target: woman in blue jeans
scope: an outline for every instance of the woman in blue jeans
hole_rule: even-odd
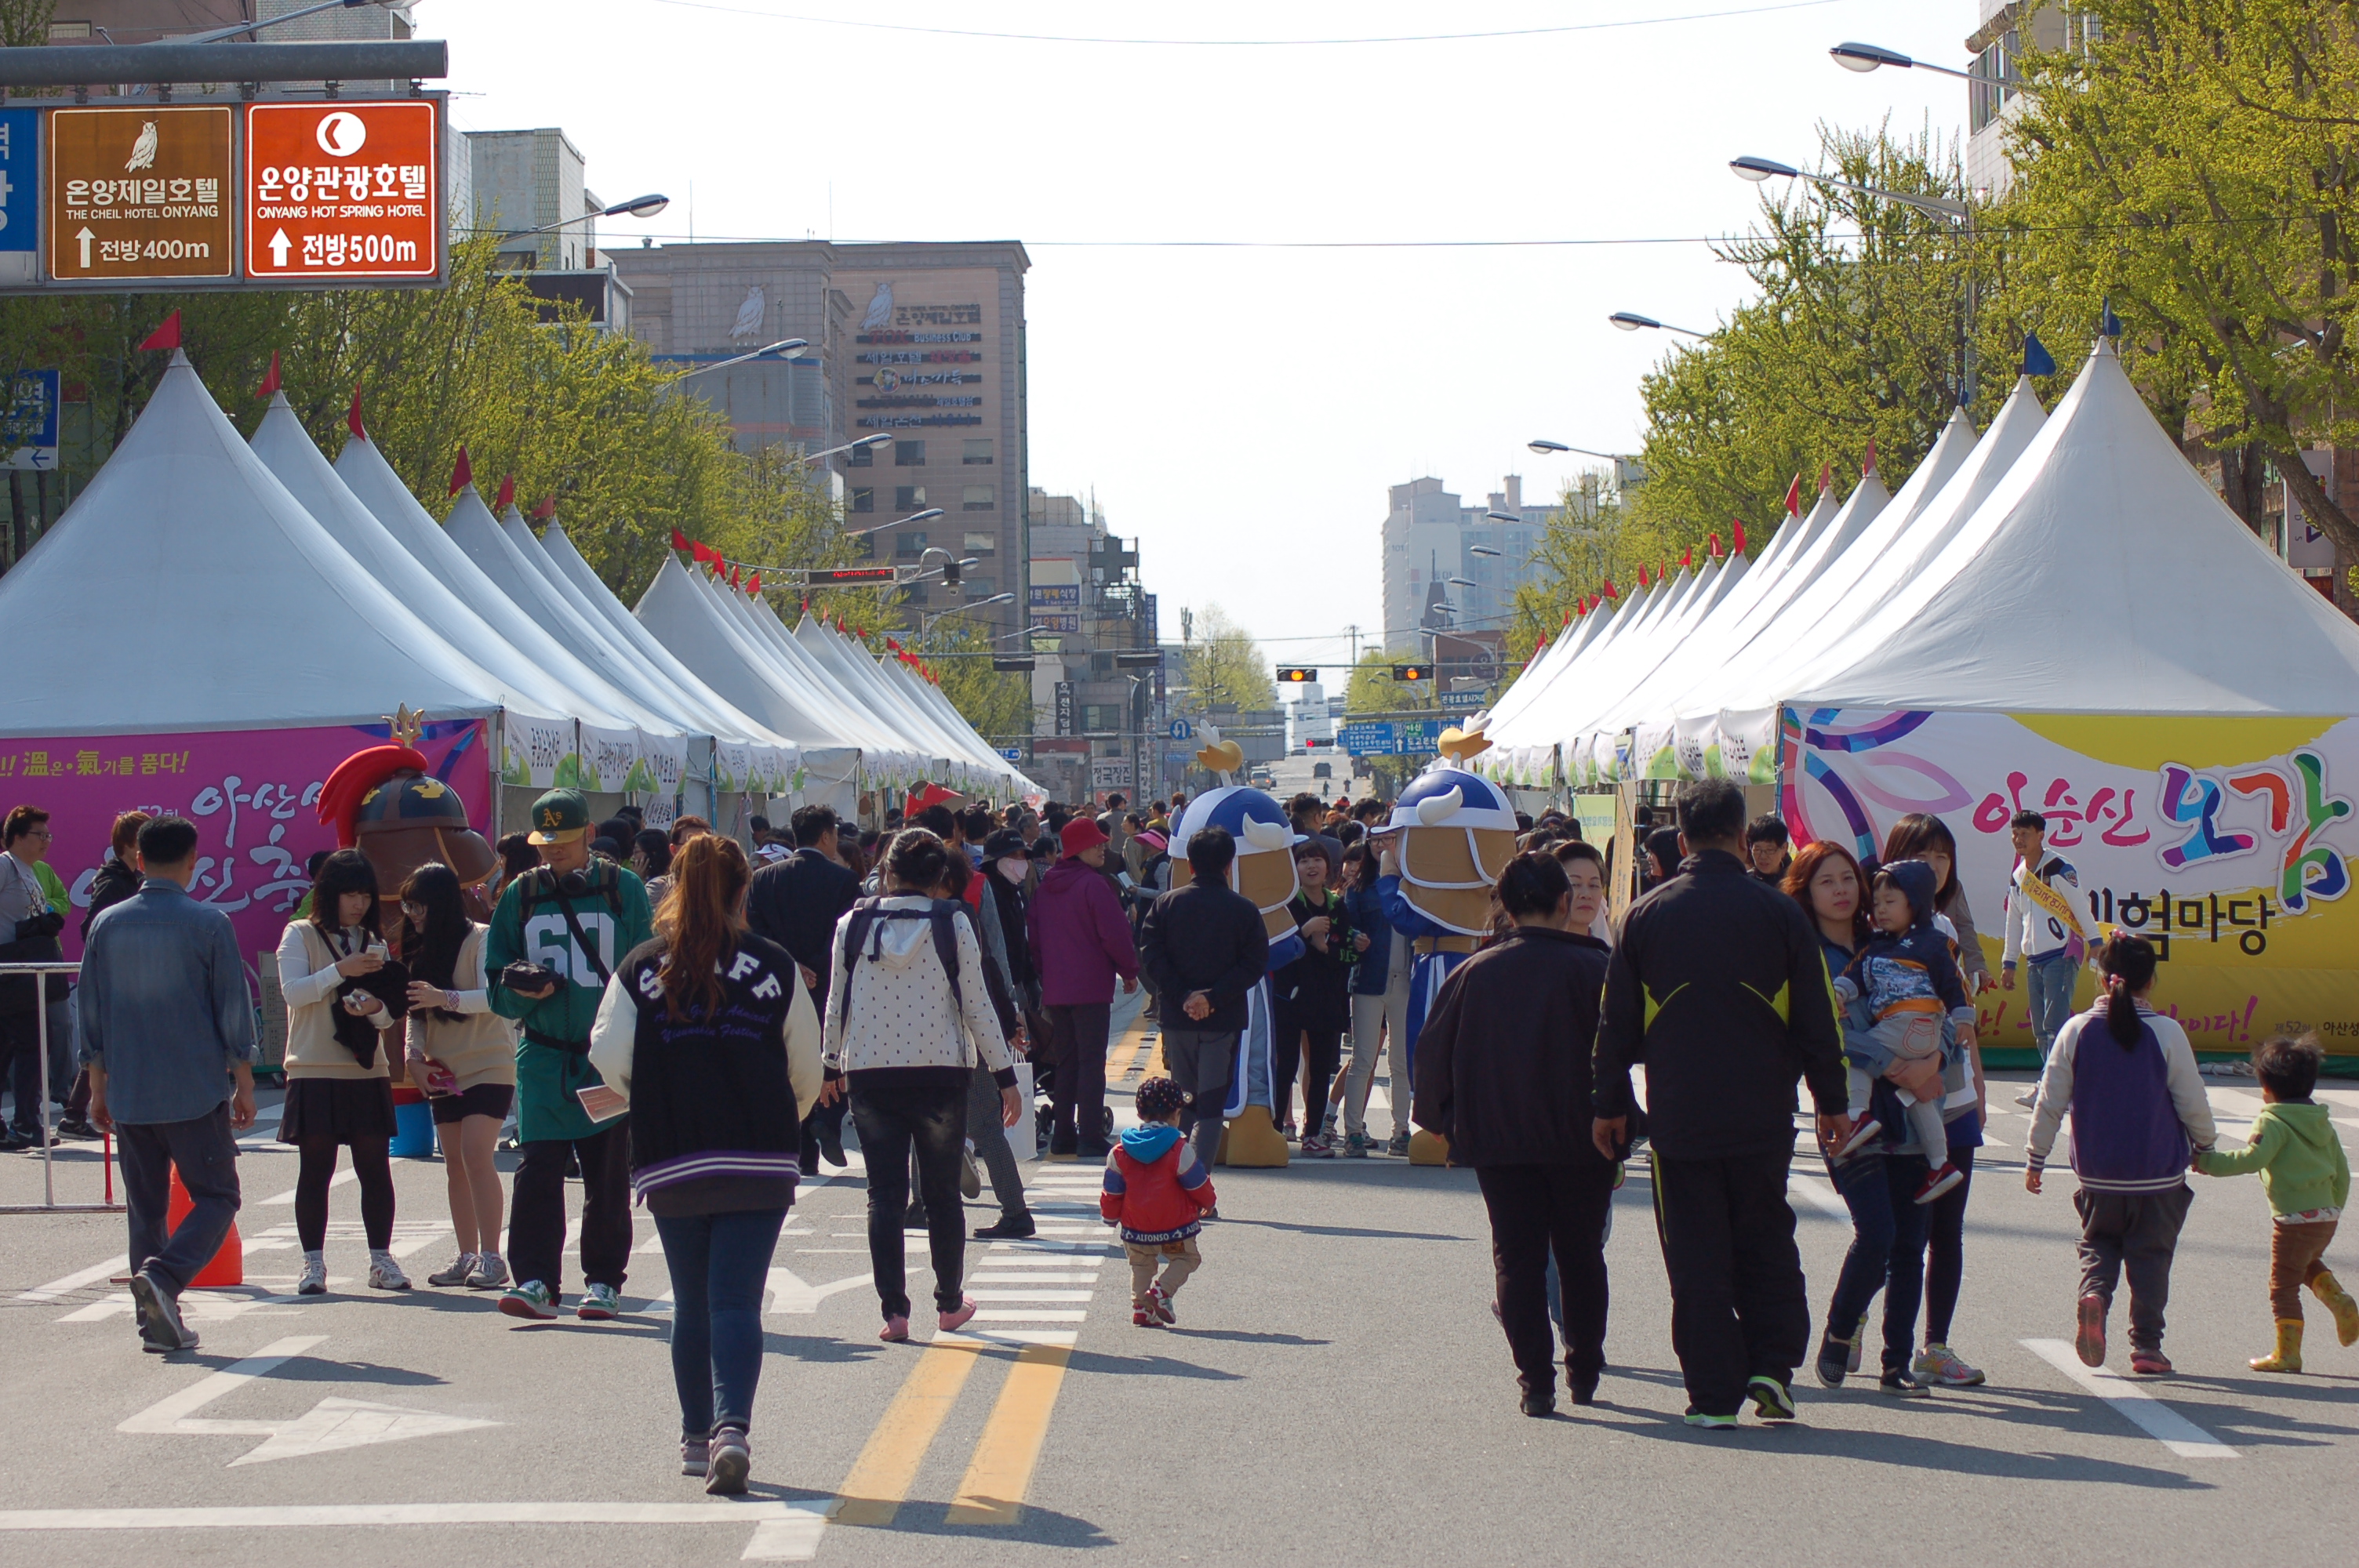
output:
[[[1815,1368],[1823,1386],[1836,1387],[1859,1368],[1868,1307],[1880,1289],[1886,1292],[1880,1386],[1886,1392],[1912,1398],[1927,1391],[1910,1369],[1917,1319],[1922,1294],[1930,1210],[1914,1200],[1929,1172],[1921,1152],[1872,1142],[1841,1162],[1828,1161],[1828,1173],[1852,1216],[1855,1232],[1838,1279]],[[1818,930],[1831,973],[1846,966],[1866,934],[1863,874],[1855,859],[1840,846],[1821,840],[1804,847],[1792,863],[1781,886],[1805,908]],[[1879,1077],[1871,1092],[1870,1113],[1890,1129],[1908,1124],[1890,1084]]]
[[[750,1430],[763,1346],[761,1302],[774,1248],[798,1184],[801,1110],[815,1102],[821,1082],[818,1016],[789,953],[746,930],[744,906],[751,874],[743,849],[730,838],[703,834],[684,843],[673,862],[672,884],[654,914],[655,937],[625,955],[607,986],[592,1032],[590,1060],[606,1085],[629,1103],[634,1190],[656,1221],[672,1285],[671,1357],[681,1416],[681,1473],[706,1476],[708,1493],[742,1494],[750,1466]]]

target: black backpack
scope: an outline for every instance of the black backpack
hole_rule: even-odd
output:
[[[848,962],[855,966],[864,958],[871,962],[881,961],[881,922],[923,920],[929,922],[935,952],[948,978],[954,1003],[962,1011],[963,1001],[957,946],[955,918],[964,906],[955,900],[929,900],[926,909],[883,908],[884,899],[872,897],[857,900],[849,914],[844,949]],[[868,936],[876,928],[876,946],[869,950]],[[849,996],[850,979],[847,975],[845,996]]]

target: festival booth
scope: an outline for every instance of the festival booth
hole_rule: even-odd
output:
[[[201,834],[193,896],[228,914],[246,955],[267,955],[309,885],[305,860],[337,839],[315,805],[329,776],[354,752],[386,741],[390,714],[407,703],[433,715],[414,744],[435,787],[454,794],[473,823],[488,823],[504,713],[516,701],[519,732],[548,699],[482,666],[360,564],[238,436],[178,350],[152,397],[103,468],[18,566],[0,580],[0,625],[8,628],[11,697],[0,718],[0,775],[11,797],[51,812],[57,870],[80,906],[106,851],[113,817],[132,808],[188,816]],[[70,957],[79,951],[79,918],[62,934]]]
[[[2330,1054],[2359,1054],[2359,901],[2349,900],[2359,736],[2359,629],[2281,563],[2223,503],[2145,408],[2109,343],[2100,341],[2070,393],[1987,498],[1881,607],[1779,682],[1775,750],[1781,806],[1797,839],[1832,838],[1866,850],[1906,812],[1940,814],[1960,840],[1959,875],[1984,915],[1995,960],[1997,907],[2012,867],[2006,819],[2023,806],[2048,816],[2049,847],[2073,863],[2086,930],[2118,927],[2153,937],[2166,958],[2156,1003],[2180,1020],[2199,1050],[2243,1054],[2268,1033],[2316,1032]],[[2003,1046],[2029,1044],[2021,991],[1985,996],[1984,1022]],[[1750,704],[1772,693],[1733,682],[1719,721],[1723,733],[1756,725]]]

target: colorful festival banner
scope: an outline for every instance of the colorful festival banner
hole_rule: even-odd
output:
[[[317,820],[316,805],[322,784],[335,766],[362,748],[388,743],[387,725],[294,730],[0,740],[0,803],[34,805],[51,813],[51,860],[74,905],[61,937],[69,959],[81,955],[80,930],[92,883],[107,853],[113,820],[125,810],[184,816],[200,829],[199,859],[191,895],[230,915],[251,973],[255,955],[275,949],[288,915],[310,887],[304,866],[314,850],[335,848],[334,828]],[[435,776],[456,790],[476,830],[491,836],[491,767],[484,719],[429,722],[418,744]]]
[[[2359,899],[2352,898],[2351,856],[2359,852],[2359,719],[2019,715],[1787,708],[1778,715],[1782,812],[1798,844],[1830,838],[1864,857],[1878,850],[1892,822],[1913,811],[1940,816],[1960,843],[1959,871],[1995,973],[2002,948],[2004,900],[2014,861],[2007,822],[2021,808],[2048,818],[2047,845],[2076,869],[2072,895],[2088,932],[2123,928],[2154,939],[2165,960],[2153,1000],[2182,1022],[2199,1051],[2241,1052],[2271,1034],[2315,1032],[2329,1053],[2359,1055]],[[2027,990],[1988,992],[1980,1000],[1984,1025],[1998,1046],[2029,1046]],[[2093,1000],[2094,976],[2083,973],[2078,1001]]]

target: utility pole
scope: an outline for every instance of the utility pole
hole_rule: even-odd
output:
[[[1351,640],[1351,666],[1356,670],[1357,662],[1359,629],[1355,623],[1346,627]]]

